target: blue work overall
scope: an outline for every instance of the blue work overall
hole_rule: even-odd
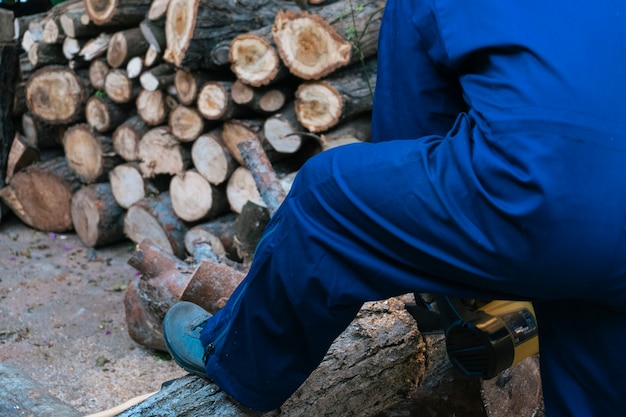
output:
[[[379,37],[378,75],[373,114],[372,143],[348,145],[324,152],[310,159],[301,169],[286,200],[272,218],[257,249],[250,272],[226,304],[203,329],[201,343],[212,346],[206,367],[209,377],[243,405],[260,410],[276,409],[296,390],[320,362],[333,340],[347,327],[364,302],[418,291],[484,299],[520,299],[533,301],[538,318],[542,380],[548,416],[626,416],[626,208],[626,2],[622,0],[388,0]]]

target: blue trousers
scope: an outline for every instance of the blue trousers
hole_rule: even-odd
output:
[[[381,28],[372,143],[348,145],[315,155],[302,167],[286,199],[266,228],[248,275],[229,300],[202,331],[201,341],[213,348],[206,364],[207,373],[219,386],[245,406],[264,411],[279,407],[318,365],[332,342],[349,324],[365,301],[378,300],[411,292],[426,292],[481,299],[520,299],[533,301],[538,318],[542,380],[548,416],[587,416],[626,415],[622,396],[626,389],[626,90],[625,11],[610,1],[556,0],[557,5],[531,0],[513,5],[509,2],[434,0],[392,0],[387,3]],[[595,62],[572,65],[574,54],[594,54]],[[575,51],[568,50],[571,39],[560,39],[569,30],[577,42]],[[567,17],[563,23],[551,14],[558,5]]]

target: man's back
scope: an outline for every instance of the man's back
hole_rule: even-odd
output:
[[[433,0],[443,46],[435,59],[458,70],[466,101],[479,114],[489,121],[517,119],[547,120],[623,132],[626,125],[626,17],[626,3],[622,1],[556,0],[499,1],[489,0],[476,0],[459,2],[454,0]]]

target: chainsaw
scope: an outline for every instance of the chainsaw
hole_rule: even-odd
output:
[[[407,303],[406,307],[409,313],[416,319],[420,331],[425,334],[444,331],[447,353],[451,363],[464,374],[470,376],[479,376],[485,379],[491,379],[501,372],[528,357],[539,353],[537,322],[532,303],[524,301],[511,301],[497,300],[484,302],[444,296],[433,296],[429,294],[415,294],[416,303]]]

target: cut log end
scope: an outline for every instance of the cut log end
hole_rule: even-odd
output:
[[[323,132],[337,125],[341,117],[343,105],[340,94],[331,85],[324,81],[312,83],[305,83],[301,85],[296,92],[296,113],[298,120],[301,124],[312,132]]]
[[[338,34],[328,22],[318,15],[306,12],[280,11],[276,17],[272,32],[280,56],[292,74],[307,80],[317,80],[350,63],[352,47],[351,43]]]
[[[174,0],[170,0],[167,10],[165,25],[165,30],[167,42],[167,47],[162,58],[178,67],[181,67],[186,52],[193,34],[197,13],[196,9],[197,1]]]
[[[86,94],[80,81],[74,72],[66,67],[47,66],[35,72],[28,81],[25,92],[27,106],[36,116],[51,124],[61,124],[73,122],[82,114],[83,104]]]
[[[229,61],[231,64],[231,69],[236,76],[247,84],[256,87],[269,84],[276,76],[282,64],[275,48],[264,38],[250,34],[243,34],[234,38],[231,44],[229,52]]]

